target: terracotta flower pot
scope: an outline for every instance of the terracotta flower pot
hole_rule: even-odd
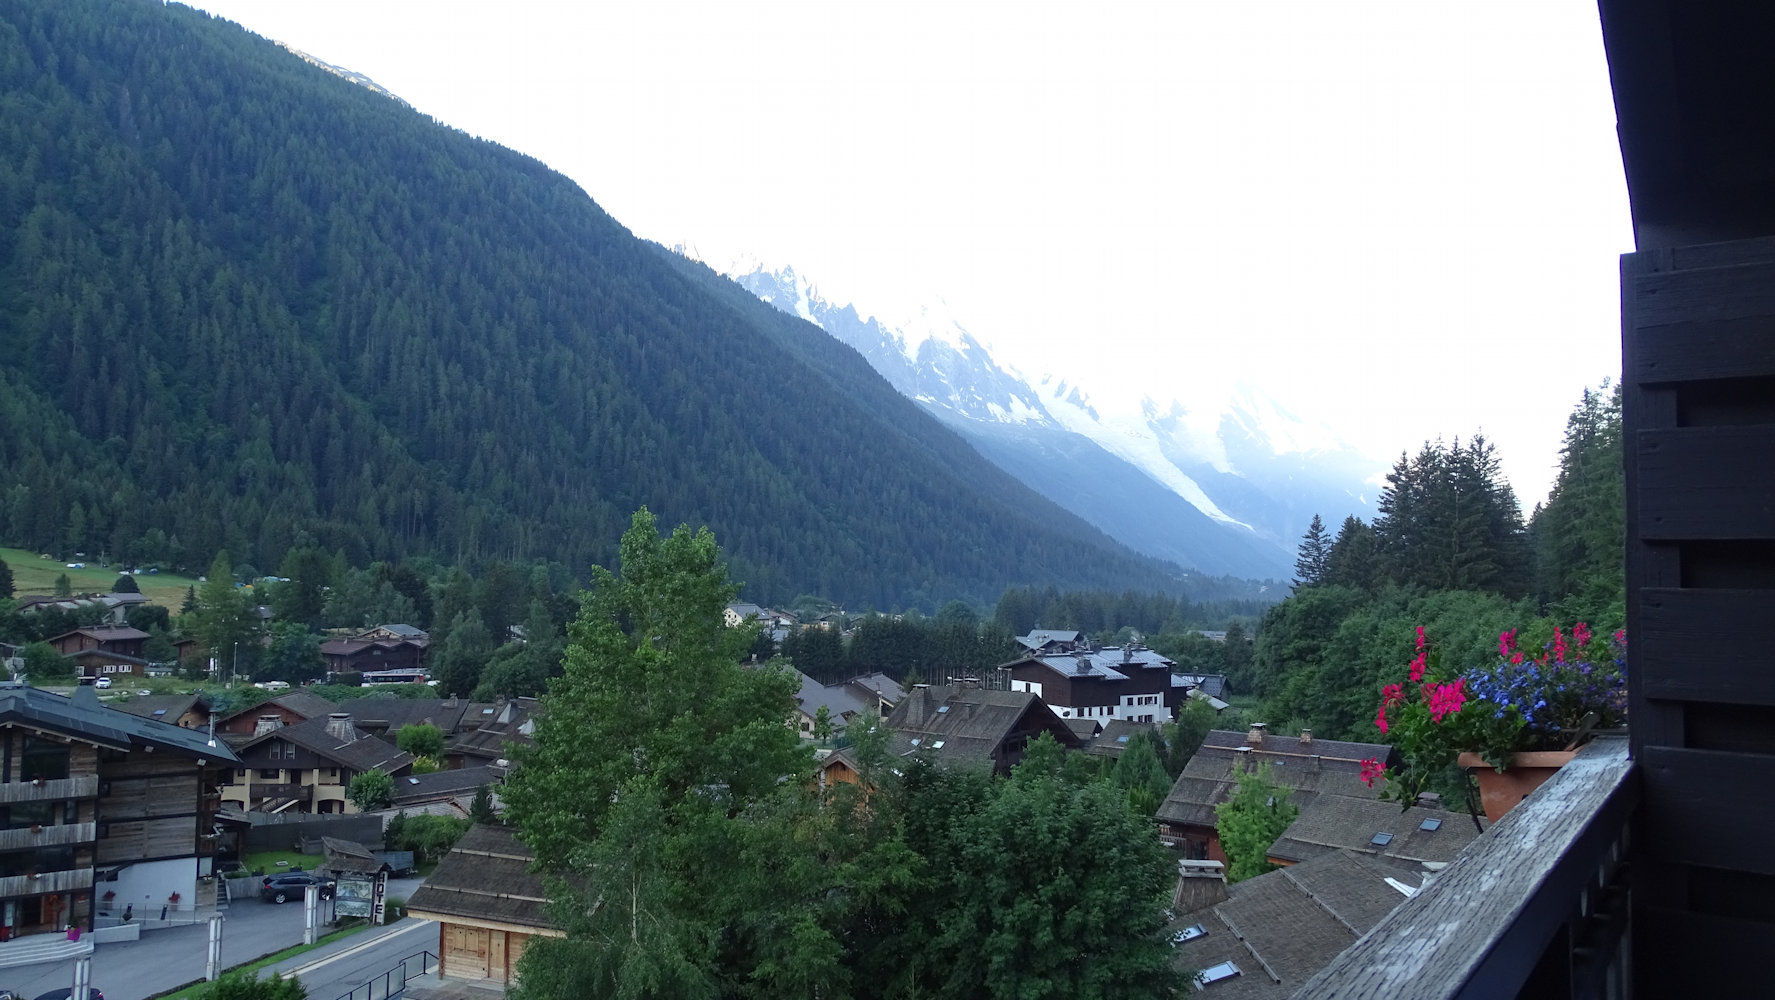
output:
[[[1576,756],[1576,751],[1539,751],[1515,754],[1505,771],[1499,772],[1476,753],[1464,752],[1459,755],[1457,763],[1473,772],[1478,780],[1484,810],[1489,821],[1494,824],[1512,808],[1549,779],[1562,767]]]

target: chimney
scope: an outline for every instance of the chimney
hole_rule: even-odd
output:
[[[922,686],[914,689],[911,697],[907,699],[908,704],[907,709],[906,724],[913,727],[921,726],[925,720],[926,704],[929,696],[928,689]]]
[[[1235,749],[1234,766],[1235,770],[1245,771],[1249,769],[1249,762],[1252,749],[1250,746],[1242,746]]]
[[[1251,746],[1261,746],[1263,742],[1267,725],[1266,723],[1258,722],[1253,722],[1250,726],[1246,739],[1246,743]]]
[[[351,714],[347,712],[337,712],[329,714],[325,729],[327,733],[338,740],[340,744],[347,744],[355,741],[357,737]]]
[[[1225,869],[1221,862],[1206,860],[1179,860],[1179,876],[1172,902],[1172,910],[1178,914],[1191,913],[1227,900]]]
[[[1299,741],[1303,746],[1312,744],[1312,729],[1302,729],[1300,733]]]
[[[279,715],[262,715],[257,718],[253,734],[256,737],[280,728],[284,723]]]

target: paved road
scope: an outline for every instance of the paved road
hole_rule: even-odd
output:
[[[92,982],[110,1000],[140,1000],[203,977],[207,945],[208,924],[143,932],[139,941],[98,944],[93,951]],[[300,903],[270,904],[253,897],[235,900],[225,914],[222,955],[223,968],[241,964],[302,943],[303,909]],[[352,950],[367,941],[396,932],[404,932],[399,940],[419,942],[410,951],[436,950],[436,924],[410,920],[352,935],[279,966],[280,972]],[[73,961],[0,969],[0,988],[11,988],[28,997],[72,984]],[[348,960],[317,966],[317,974],[324,970],[325,988],[311,988],[312,997],[329,1000],[360,984],[354,982],[334,992],[328,992],[341,975],[357,973],[359,966]],[[391,879],[388,895],[408,898],[422,879]],[[431,927],[430,935],[409,928]],[[387,964],[398,961],[403,955],[395,955]]]

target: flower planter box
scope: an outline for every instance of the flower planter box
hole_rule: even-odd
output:
[[[1459,766],[1469,769],[1477,778],[1484,810],[1489,821],[1494,824],[1511,809],[1548,780],[1562,767],[1576,757],[1576,751],[1538,751],[1517,753],[1511,759],[1510,764],[1502,773],[1487,763],[1476,753],[1464,752],[1456,759]]]

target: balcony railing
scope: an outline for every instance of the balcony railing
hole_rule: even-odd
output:
[[[91,868],[46,872],[35,875],[24,875],[0,878],[0,897],[14,897],[54,892],[61,893],[92,888],[94,875]]]
[[[16,850],[38,847],[61,846],[91,842],[96,840],[96,824],[89,822],[43,826],[35,830],[28,828],[0,830],[0,851]]]
[[[1627,996],[1625,842],[1628,823],[1638,800],[1638,784],[1625,738],[1596,739],[1554,777],[1473,842],[1444,870],[1304,985],[1296,996],[1399,997],[1439,1000],[1518,996],[1532,982],[1536,996],[1615,998]]]
[[[74,798],[91,798],[99,795],[99,779],[96,774],[62,779],[31,781],[20,781],[0,783],[0,804],[60,800]]]

